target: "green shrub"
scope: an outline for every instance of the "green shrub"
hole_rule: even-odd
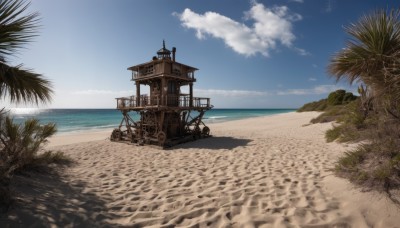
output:
[[[343,102],[346,92],[345,90],[337,90],[333,92],[332,92],[329,94],[327,99],[328,105],[339,105],[343,104]]]
[[[44,125],[40,125],[38,120],[34,119],[28,119],[22,124],[15,124],[10,117],[6,116],[0,124],[0,140],[2,144],[2,148],[0,151],[0,157],[4,164],[4,175],[9,176],[16,170],[22,168],[26,165],[32,163],[41,146],[47,142],[47,138],[55,134],[56,130],[55,124],[51,123]]]
[[[308,103],[304,105],[296,111],[298,112],[315,111],[324,111],[327,107],[327,100],[325,99],[321,99],[321,100],[314,102]]]
[[[364,148],[361,147],[353,151],[351,151],[345,152],[345,155],[339,158],[338,162],[337,163],[336,168],[339,170],[347,171],[351,171],[358,170],[358,168],[357,166],[365,159],[367,152]]]
[[[350,92],[346,92],[343,98],[343,102],[341,103],[348,103],[357,99],[358,97],[354,95]]]
[[[355,106],[359,109],[354,109],[340,118],[342,130],[340,137],[350,129],[356,129],[358,139],[365,139],[365,143],[355,150],[348,152],[337,163],[337,174],[346,176],[366,186],[367,185],[374,189],[383,189],[388,192],[391,199],[399,203],[398,197],[392,198],[389,189],[394,188],[399,189],[400,185],[400,86],[399,68],[400,50],[400,9],[382,9],[361,17],[358,21],[346,27],[346,32],[350,36],[348,40],[350,44],[335,54],[328,67],[328,72],[338,80],[347,79],[350,83],[357,82],[361,83],[358,89],[360,96],[360,102]],[[339,105],[342,93],[329,94],[328,103],[332,105]],[[352,95],[344,93],[342,104],[352,99]]]
[[[28,119],[22,124],[15,124],[12,118],[8,117],[4,113],[0,113],[0,196],[0,205],[8,205],[11,201],[9,190],[10,181],[12,176],[16,171],[24,169],[31,166],[36,166],[40,163],[44,163],[60,161],[66,158],[63,154],[59,152],[55,153],[47,152],[38,156],[37,154],[43,144],[47,143],[47,138],[55,134],[56,130],[55,124],[40,125],[38,120],[34,119]]]
[[[391,158],[391,163],[395,166],[396,166],[400,165],[400,153],[399,153],[395,155],[394,155],[392,159]]]
[[[388,190],[389,188],[400,187],[400,122],[395,120],[390,119],[383,120],[381,119],[379,123],[374,125],[373,127],[366,125],[362,132],[368,141],[360,146],[356,149],[345,153],[345,155],[339,159],[336,166],[337,174],[348,177],[355,182],[364,186],[369,186],[377,189]]]
[[[354,101],[346,105],[343,105],[329,106],[324,110],[325,111],[318,116],[310,121],[312,123],[321,123],[330,122],[334,121],[343,122],[342,119],[345,115],[351,111],[353,109],[350,107],[355,101]]]
[[[393,166],[389,163],[385,162],[385,163],[378,166],[373,172],[373,176],[377,181],[381,182],[385,182],[393,175],[394,169],[393,171]]]
[[[357,176],[356,176],[352,179],[359,183],[361,183],[365,182],[370,178],[367,172],[363,171],[359,171]]]
[[[343,129],[339,126],[335,126],[331,129],[327,130],[326,134],[325,132],[325,137],[327,141],[328,142],[332,142],[336,140],[340,137],[342,130]]]
[[[357,128],[358,129],[363,128],[365,125],[365,118],[362,113],[358,110],[352,109],[354,110],[349,110],[341,117],[340,118],[340,122],[342,122],[346,124],[350,124]]]
[[[354,126],[349,125],[342,128],[342,130],[341,135],[338,141],[341,142],[345,142],[358,141],[362,140],[361,133],[358,129],[354,128]]]
[[[344,90],[338,90],[333,92],[328,95],[328,98],[319,100],[319,101],[312,102],[305,104],[300,108],[296,111],[298,112],[313,111],[324,111],[334,106],[347,104],[357,99],[358,97],[353,95],[351,92],[347,92]]]
[[[311,120],[311,123],[321,123],[335,121],[335,126],[327,131],[325,135],[327,142],[337,141],[342,142],[360,141],[364,140],[364,143],[354,150],[349,151],[339,158],[336,164],[336,174],[349,178],[352,181],[365,187],[386,190],[397,186],[400,187],[400,120],[382,110],[377,110],[371,105],[366,113],[365,109],[365,105],[361,99],[349,93],[343,93],[343,91],[335,91],[326,99],[304,105],[301,110],[308,110],[313,109],[313,111],[323,103],[326,105],[323,112],[317,117]]]
[[[49,151],[45,151],[45,152],[36,156],[34,160],[34,163],[39,164],[49,164],[53,163],[60,164],[68,164],[72,162],[71,158],[60,151],[55,152]]]

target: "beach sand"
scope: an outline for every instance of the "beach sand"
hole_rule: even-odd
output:
[[[334,176],[332,170],[335,160],[354,145],[325,142],[324,132],[331,127],[331,123],[308,125],[310,119],[318,116],[316,112],[290,113],[220,123],[210,124],[212,137],[176,146],[169,150],[111,142],[107,139],[111,131],[71,135],[60,135],[52,139],[47,148],[57,151],[63,151],[77,162],[50,175],[43,173],[34,173],[29,176],[16,176],[13,187],[17,200],[5,218],[0,219],[0,227],[19,225],[23,227],[35,226],[82,227],[116,226],[137,227],[147,226],[160,227],[379,227],[400,227],[400,209],[383,194],[372,192],[363,192],[346,180]]]

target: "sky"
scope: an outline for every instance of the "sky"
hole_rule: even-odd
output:
[[[37,37],[14,57],[10,61],[12,66],[23,63],[25,67],[43,75],[52,82],[54,93],[52,102],[39,107],[46,108],[116,108],[116,97],[135,95],[135,86],[127,67],[150,61],[165,40],[167,49],[177,48],[176,61],[199,69],[195,74],[197,81],[194,86],[194,97],[210,97],[215,108],[297,108],[306,103],[324,98],[331,92],[338,89],[345,89],[356,93],[357,85],[350,85],[345,81],[338,82],[327,73],[327,65],[334,54],[344,48],[349,37],[343,28],[357,21],[360,17],[377,9],[399,8],[400,1],[370,0],[199,0],[186,1],[176,0],[113,0],[33,0],[27,11],[40,13],[40,28]],[[25,104],[15,105],[3,100],[7,107],[33,107]],[[141,88],[142,93],[146,93],[146,88]]]

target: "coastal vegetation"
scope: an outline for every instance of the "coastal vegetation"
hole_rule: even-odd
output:
[[[52,93],[51,83],[41,75],[23,67],[22,65],[12,66],[10,65],[7,57],[16,55],[21,48],[26,44],[30,42],[37,33],[38,23],[39,17],[38,13],[26,13],[29,3],[22,0],[2,0],[0,6],[0,99],[4,100],[8,100],[13,103],[31,103],[36,104],[50,102]],[[47,142],[47,138],[53,135],[56,131],[55,124],[50,123],[42,126],[37,119],[32,119],[27,120],[22,124],[16,124],[4,108],[0,110],[0,209],[6,209],[11,202],[11,198],[9,186],[13,175],[17,172],[42,166],[44,164],[64,161],[68,159],[60,152],[55,153],[51,152],[38,153],[41,149],[42,145]]]
[[[361,142],[356,149],[347,152],[336,162],[336,171],[338,175],[346,177],[361,186],[384,190],[390,194],[390,189],[397,189],[400,185],[400,59],[400,10],[379,10],[362,17],[356,22],[345,28],[350,37],[345,48],[334,55],[328,67],[329,73],[338,80],[345,79],[351,84],[356,82],[360,84],[358,91],[360,96],[346,104],[335,104],[336,98],[329,98],[332,94],[326,99],[303,106],[299,111],[325,111],[312,122],[336,121],[334,127],[325,133],[328,142],[336,140],[341,142],[352,141]]]
[[[357,99],[357,96],[353,95],[354,94],[350,92],[346,92],[345,90],[338,90],[329,94],[329,95],[326,99],[322,99],[318,101],[305,104],[304,106],[297,110],[300,112],[305,111],[325,111],[328,109],[332,109],[332,108],[336,109],[350,103],[351,102]]]

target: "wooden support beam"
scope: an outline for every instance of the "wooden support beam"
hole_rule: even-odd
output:
[[[189,107],[193,107],[193,83],[190,83],[189,86],[189,91],[190,89],[189,93],[190,91],[189,100]]]
[[[161,105],[165,105],[167,104],[166,100],[167,98],[166,94],[167,94],[168,87],[167,89],[166,79],[163,77],[161,80]]]
[[[140,83],[138,82],[136,82],[136,107],[139,107],[140,105]]]

